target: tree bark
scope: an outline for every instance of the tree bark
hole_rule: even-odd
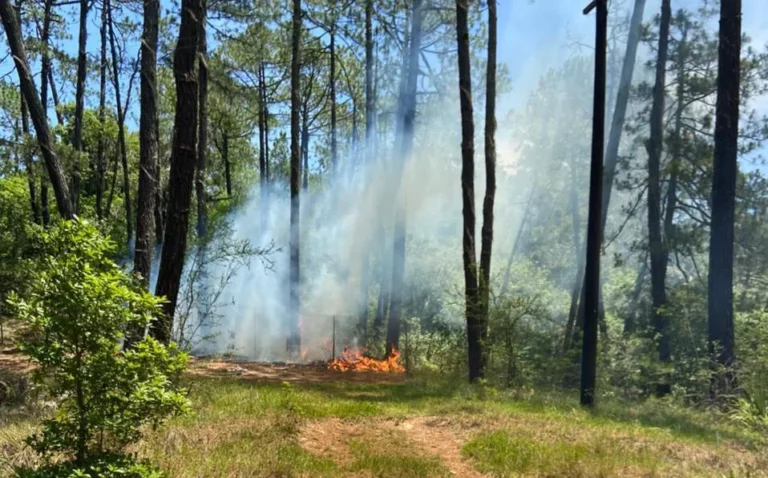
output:
[[[196,69],[196,54],[198,46],[199,27],[198,22],[202,17],[202,6],[200,0],[181,0],[181,20],[177,45],[174,52],[174,74],[176,86],[176,110],[174,127],[175,131],[169,180],[169,196],[163,246],[155,294],[166,298],[163,308],[163,317],[150,325],[150,334],[164,344],[170,342],[178,296],[185,259],[190,206],[195,172],[198,113],[198,80]]]
[[[79,210],[80,182],[80,168],[81,156],[83,152],[83,145],[82,141],[85,87],[87,72],[87,53],[86,49],[87,41],[87,19],[89,7],[88,0],[80,0],[80,8],[77,67],[75,107],[75,118],[73,142],[73,146],[75,150],[75,159],[73,163],[71,197],[73,209],[76,215]]]
[[[661,229],[661,181],[660,167],[664,135],[664,125],[666,72],[671,11],[670,0],[662,0],[656,69],[650,124],[650,137],[646,144],[648,155],[648,223],[652,302],[652,320],[654,331],[659,340],[658,351],[660,361],[667,364],[670,360],[670,348],[668,330],[668,318],[663,310],[666,304],[665,280],[666,276],[666,260]],[[667,379],[656,384],[656,396],[662,396],[669,394],[671,389]]]
[[[115,96],[118,118],[118,141],[119,145],[123,176],[123,188],[127,238],[129,245],[133,236],[133,221],[131,195],[130,180],[128,164],[127,149],[125,137],[125,112],[122,107],[119,74],[119,57],[117,53],[116,41],[114,29],[114,20],[112,14],[112,9],[110,0],[105,0],[105,7],[108,12],[109,38],[112,59],[113,77],[113,83],[115,90]]]
[[[231,173],[231,166],[229,156],[229,136],[227,133],[223,133],[222,142],[222,155],[225,168],[225,177],[226,189],[228,198],[232,199],[233,193]]]
[[[602,237],[602,203],[605,102],[607,14],[607,0],[596,0],[596,7],[594,95],[590,177],[589,211],[587,230],[587,253],[585,269],[584,302],[584,331],[583,336],[580,399],[581,405],[593,407],[595,398],[597,347],[597,338],[600,303],[600,253]]]
[[[337,130],[336,86],[336,49],[335,45],[336,35],[336,4],[335,0],[331,0],[331,15],[329,32],[330,36],[329,44],[330,56],[329,89],[331,133],[331,159],[332,169],[336,172],[338,157]]]
[[[405,163],[410,156],[413,146],[416,108],[416,94],[419,71],[419,54],[421,50],[423,0],[414,0],[412,7],[410,42],[409,48],[404,49],[404,63],[403,74],[405,79],[401,93],[401,118],[400,147],[399,156],[396,161],[397,172],[395,177],[402,178]],[[389,315],[387,324],[386,353],[391,354],[398,348],[401,324],[406,247],[406,196],[406,192],[398,187],[396,192],[397,204],[394,232],[392,267],[392,285],[390,291]]]
[[[42,224],[42,221],[37,201],[34,166],[33,159],[31,151],[23,151],[23,160],[28,182],[28,186],[30,198],[30,203],[33,221],[38,224]],[[20,107],[22,131],[22,136],[25,141],[30,133],[27,105],[22,92],[20,95]],[[22,25],[21,12],[21,1],[18,6],[19,24]]]
[[[716,374],[712,382],[712,396],[717,397],[734,389],[736,380],[733,367],[735,361],[733,317],[733,266],[735,198],[738,169],[738,143],[739,121],[741,29],[741,0],[721,1],[718,58],[718,70],[712,198],[709,263],[708,294],[708,329],[709,351],[715,364],[724,368],[725,374]]]
[[[605,162],[603,167],[601,221],[601,242],[606,226],[611,196],[618,158],[619,148],[624,126],[635,66],[638,46],[641,38],[642,21],[646,0],[635,0],[633,11],[631,18],[626,50],[623,62],[616,103],[614,108],[608,142],[605,152]],[[584,284],[582,281],[582,295],[578,310],[576,324],[579,329],[583,329],[584,317],[583,296]],[[575,344],[575,340],[570,340],[571,344]]]
[[[57,201],[57,207],[60,214],[64,219],[72,219],[74,214],[67,185],[63,171],[54,151],[53,143],[47,123],[45,113],[33,81],[26,56],[16,15],[9,0],[0,0],[0,15],[6,34],[9,46],[19,78],[20,88],[27,104],[36,133],[38,141],[54,191]]]
[[[302,13],[301,0],[293,0],[292,31],[291,82],[290,179],[290,230],[289,315],[287,346],[287,352],[291,355],[299,355],[301,347],[301,339],[299,327],[300,315],[300,190],[301,167],[300,146],[300,103],[301,81],[300,73],[301,59]]]
[[[496,124],[496,90],[497,52],[497,11],[496,0],[488,0],[488,43],[486,85],[485,137],[485,165],[486,187],[483,205],[483,223],[481,233],[480,273],[480,302],[481,306],[480,319],[482,370],[482,376],[488,359],[484,344],[487,340],[490,306],[492,250],[494,217],[494,207],[496,188],[496,146],[495,142]]]
[[[100,135],[97,147],[96,182],[96,214],[98,219],[102,220],[104,216],[103,211],[103,200],[106,170],[106,139],[105,135],[106,119],[106,92],[107,70],[107,26],[108,20],[106,8],[102,8],[100,35],[100,69],[99,112]]]
[[[207,52],[206,24],[207,14],[207,0],[202,0],[202,17],[199,25],[200,29],[198,41],[199,45],[199,115],[197,151],[197,159],[195,189],[197,202],[197,224],[196,231],[199,240],[203,240],[207,233],[207,220],[205,183],[206,165],[206,155],[208,144],[208,119],[207,115],[208,79]]]
[[[478,267],[476,258],[475,233],[476,223],[474,177],[474,129],[468,20],[468,0],[456,0],[459,86],[462,132],[462,163],[461,178],[463,211],[463,258],[465,285],[465,303],[468,351],[469,377],[470,382],[474,382],[484,377],[485,363],[483,348],[482,314],[479,290]]]
[[[144,286],[148,289],[151,272],[153,250],[152,235],[154,223],[156,192],[158,185],[158,136],[157,57],[159,30],[159,0],[143,0],[143,29],[141,42],[140,123],[139,139],[140,143],[140,166],[137,199],[136,237],[134,257],[134,272],[140,276]]]

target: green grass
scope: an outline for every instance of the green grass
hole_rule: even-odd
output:
[[[669,403],[652,401],[642,404],[603,403],[595,413],[582,410],[573,397],[554,393],[518,394],[467,385],[441,378],[419,377],[394,386],[335,382],[292,384],[241,381],[235,378],[196,378],[189,382],[193,412],[153,430],[134,451],[162,467],[171,477],[396,477],[437,477],[449,475],[450,465],[434,452],[426,450],[395,425],[415,416],[441,417],[441,431],[458,437],[456,454],[468,467],[493,476],[738,476],[768,476],[767,438],[715,415],[689,410]],[[7,416],[0,409],[0,476],[9,470],[9,464],[28,464],[32,458],[20,441],[33,428],[33,421]],[[311,439],[329,441],[318,446],[307,446],[306,427],[336,424],[339,429]]]

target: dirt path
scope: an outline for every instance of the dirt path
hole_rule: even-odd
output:
[[[406,438],[406,447],[412,447],[427,455],[437,457],[453,476],[464,478],[482,478],[486,476],[474,470],[462,457],[461,448],[463,443],[453,426],[447,419],[436,417],[415,417],[404,420],[383,419],[347,421],[336,418],[310,421],[302,427],[299,436],[299,444],[306,450],[315,455],[330,458],[342,465],[350,463],[353,458],[349,446],[350,441],[356,440],[374,444],[381,440],[386,431],[398,433]],[[387,446],[386,441],[380,445]]]
[[[463,444],[454,431],[447,419],[438,417],[416,417],[399,423],[395,425],[397,429],[402,430],[410,441],[426,452],[438,456],[455,477],[480,478],[485,476],[474,469],[462,458],[461,449]]]

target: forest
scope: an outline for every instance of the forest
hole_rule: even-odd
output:
[[[768,11],[760,0],[534,0],[0,0],[0,246],[0,475],[27,478],[291,477],[768,476]]]

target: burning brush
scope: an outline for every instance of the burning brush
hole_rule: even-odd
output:
[[[405,368],[400,362],[400,354],[398,350],[393,349],[391,354],[383,360],[379,360],[365,356],[363,352],[357,349],[350,349],[345,347],[340,358],[336,358],[328,363],[328,368],[339,372],[356,371],[369,371],[378,372],[401,373],[405,373]]]

